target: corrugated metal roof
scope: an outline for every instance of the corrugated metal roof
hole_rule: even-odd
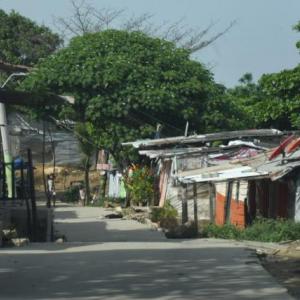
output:
[[[204,153],[202,152],[206,149],[199,147],[191,148],[176,148],[172,149],[152,150],[140,150],[139,153],[140,155],[144,155],[152,159],[160,157],[169,157],[185,155],[189,154]]]
[[[210,182],[225,181],[231,179],[238,179],[253,177],[262,177],[268,175],[268,173],[267,172],[259,171],[255,171],[250,167],[247,166],[243,167],[238,167],[220,171],[215,172],[211,172],[210,168],[203,169],[203,173],[202,171],[201,174],[191,176],[179,177],[178,180],[184,183],[201,182]]]
[[[132,146],[135,148],[143,148],[175,144],[184,144],[203,143],[222,140],[227,140],[234,139],[262,137],[282,136],[284,132],[274,129],[255,129],[251,130],[247,130],[233,131],[222,132],[207,134],[188,136],[181,136],[165,138],[157,139],[137,140],[137,141],[122,143],[123,146]]]
[[[162,149],[139,150],[139,154],[149,157],[150,159],[161,158],[171,157],[178,156],[187,156],[191,155],[213,153],[209,155],[213,158],[214,154],[215,156],[224,155],[225,152],[229,153],[228,150],[245,149],[247,150],[252,148],[256,150],[266,150],[266,148],[258,146],[253,143],[248,142],[238,141],[238,143],[233,143],[227,146],[222,145],[219,147],[192,147],[184,148]],[[249,154],[244,156],[249,157]],[[239,154],[242,156],[242,153]],[[254,153],[257,154],[257,152]]]
[[[195,182],[205,182],[226,181],[232,179],[236,179],[264,177],[270,178],[272,180],[277,180],[288,174],[296,168],[300,167],[300,150],[298,150],[286,157],[279,156],[270,162],[268,158],[272,151],[269,151],[250,159],[238,160],[227,162],[221,165],[183,172],[178,174],[178,180],[184,183]]]

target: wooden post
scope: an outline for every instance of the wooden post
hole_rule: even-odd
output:
[[[29,186],[29,190],[31,202],[32,214],[32,240],[35,241],[36,241],[37,235],[36,236],[37,224],[37,213],[36,202],[35,193],[34,178],[33,167],[31,150],[29,149],[27,150],[28,158],[28,172]]]
[[[216,202],[215,188],[213,183],[209,183],[209,198],[210,214],[210,221],[211,223],[215,223],[215,200]]]
[[[30,236],[32,235],[31,224],[31,214],[27,191],[25,191],[24,176],[24,164],[22,159],[20,169],[21,180],[20,193],[20,197],[22,201],[25,201],[26,209],[27,223],[27,227],[28,235]],[[19,197],[18,194],[17,197]]]
[[[193,193],[194,209],[194,219],[196,232],[198,233],[198,213],[197,196],[197,183],[193,183]]]
[[[185,185],[182,185],[182,191],[183,189],[182,194],[183,194],[182,201],[182,224],[185,224],[188,220],[188,213],[187,196],[187,184],[183,184]]]
[[[14,161],[13,161],[9,164],[11,165],[10,170],[11,168],[11,184],[12,194],[12,198],[14,201],[16,197],[15,192],[15,176]]]
[[[6,179],[6,166],[4,162],[2,164],[2,181],[3,179],[2,184],[2,197],[5,201],[7,198],[7,194]]]
[[[230,180],[227,184],[227,189],[225,203],[224,219],[225,223],[229,224],[230,222],[230,214],[231,206],[232,190],[233,182],[231,181]]]

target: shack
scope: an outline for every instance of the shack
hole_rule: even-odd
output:
[[[152,166],[155,170],[158,178],[157,182],[158,198],[155,205],[163,206],[167,200],[178,210],[179,214],[183,216],[183,221],[194,217],[194,211],[196,207],[199,220],[213,220],[215,217],[215,205],[213,200],[213,196],[215,192],[215,187],[210,180],[194,181],[192,185],[188,177],[199,173],[199,171],[209,168],[222,168],[230,161],[241,159],[249,159],[265,152],[278,143],[283,135],[280,131],[272,129],[251,130],[224,132],[200,135],[175,137],[161,139],[147,140],[141,140],[133,142],[124,143],[123,146],[132,146],[138,149],[140,155],[149,157],[152,162]],[[241,183],[239,187],[239,198],[243,198],[243,186],[246,194],[246,187]],[[196,198],[196,206],[194,201],[189,201]],[[215,146],[216,142],[222,145]]]
[[[200,184],[209,184],[211,188],[209,191],[210,207],[210,221],[214,222],[219,225],[228,223],[243,227],[252,222],[255,217],[272,218],[286,218],[300,221],[300,149],[287,156],[279,156],[273,160],[269,160],[272,150],[270,150],[248,159],[241,159],[230,161],[225,164],[214,167],[209,167],[191,171],[182,172],[178,174],[178,180],[186,190],[192,186],[196,187]],[[184,202],[182,206],[187,206]]]

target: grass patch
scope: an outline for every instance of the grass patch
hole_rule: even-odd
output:
[[[227,224],[220,226],[214,224],[210,224],[204,227],[202,233],[203,237],[210,237],[227,239],[244,240],[258,241],[265,242],[277,242],[291,240],[295,240],[300,239],[300,224],[290,220],[280,219],[266,219],[261,218],[254,220],[253,224],[243,229],[237,228],[235,225]]]
[[[78,202],[79,198],[79,186],[72,186],[65,190],[62,196],[62,200],[66,202],[75,203],[73,202]]]
[[[164,206],[165,207],[152,207],[150,217],[152,222],[154,222],[159,223],[160,227],[165,228],[172,228],[177,226],[178,224],[178,219],[177,221],[178,214],[177,210],[171,205],[169,201],[168,200]]]

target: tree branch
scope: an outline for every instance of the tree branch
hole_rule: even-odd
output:
[[[11,72],[9,73],[18,72],[30,72],[33,68],[24,65],[20,65],[12,64],[8,63],[1,60],[0,61],[0,71]]]
[[[203,30],[194,29],[187,26],[184,17],[174,23],[164,22],[156,26],[152,21],[154,14],[147,13],[137,16],[133,15],[126,19],[126,9],[121,9],[103,8],[100,10],[94,7],[87,2],[87,0],[70,0],[72,13],[71,17],[67,18],[56,18],[56,27],[60,27],[60,31],[64,34],[68,33],[70,37],[84,34],[88,32],[97,32],[111,28],[119,28],[128,31],[140,31],[150,36],[162,38],[170,41],[176,44],[180,47],[187,49],[191,52],[196,52],[206,47],[214,42],[230,30],[236,23],[236,21],[231,22],[224,30],[216,34],[211,37],[205,38],[211,30],[217,23],[211,23]],[[120,22],[115,22],[120,20]]]

